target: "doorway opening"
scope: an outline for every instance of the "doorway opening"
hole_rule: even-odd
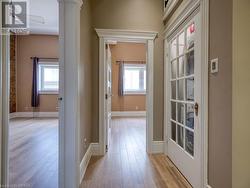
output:
[[[134,150],[146,153],[146,108],[147,78],[146,49],[146,45],[143,43],[113,42],[107,42],[106,46],[107,76],[107,106],[108,119],[107,124],[108,129],[107,134],[107,148],[108,152],[125,150],[129,151]]]
[[[59,171],[58,167],[59,161],[59,130],[58,113],[59,107],[58,103],[59,87],[59,38],[58,34],[59,28],[59,6],[57,0],[49,1],[40,1],[30,2],[29,7],[31,11],[29,16],[30,24],[30,33],[26,35],[20,35],[10,34],[9,63],[9,99],[8,154],[8,186],[13,187],[58,187],[58,177]]]
[[[154,40],[158,34],[156,32],[138,31],[119,30],[103,29],[95,29],[99,37],[99,144],[98,142],[99,155],[105,155],[108,147],[109,141],[109,134],[110,130],[109,126],[110,120],[110,106],[106,104],[110,103],[109,99],[111,94],[111,90],[108,85],[108,81],[111,74],[108,68],[107,53],[106,45],[113,41],[118,42],[140,43],[145,44],[146,48],[146,85],[146,110],[147,108],[146,117],[146,150],[148,153],[152,153],[153,135],[153,76],[154,68],[153,70],[154,55]],[[143,88],[143,84],[141,84],[141,88]]]

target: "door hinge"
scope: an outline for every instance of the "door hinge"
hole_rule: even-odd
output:
[[[106,152],[108,152],[108,145],[106,145]]]
[[[108,97],[108,94],[105,94],[105,98],[107,101]]]

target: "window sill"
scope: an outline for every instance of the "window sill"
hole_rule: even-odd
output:
[[[41,91],[40,90],[39,95],[57,95],[60,94],[56,91]]]
[[[130,96],[137,95],[135,96],[140,95],[146,95],[146,93],[134,93],[130,92],[132,93],[128,92],[130,93],[124,93],[124,96]]]

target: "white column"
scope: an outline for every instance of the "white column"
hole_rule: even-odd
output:
[[[80,170],[79,149],[79,122],[80,117],[79,112],[79,100],[78,73],[80,61],[80,9],[82,4],[82,0],[59,0],[59,32],[60,54],[60,81],[59,98],[61,98],[59,106],[60,107],[59,118],[59,188],[78,188],[80,179],[79,174]]]

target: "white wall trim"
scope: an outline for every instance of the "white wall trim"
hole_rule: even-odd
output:
[[[100,153],[105,156],[106,151],[107,133],[106,128],[107,130],[107,124],[105,116],[106,112],[106,101],[105,97],[106,91],[106,85],[107,71],[105,71],[106,67],[107,67],[105,59],[105,45],[108,41],[113,40],[120,42],[132,42],[136,41],[140,43],[145,43],[147,46],[147,83],[146,106],[147,110],[146,131],[146,147],[148,153],[152,153],[153,131],[153,113],[154,115],[153,106],[154,93],[153,91],[154,85],[153,87],[154,75],[153,76],[154,68],[154,40],[157,36],[157,32],[145,31],[118,30],[110,29],[96,29],[97,34],[99,37],[99,135]]]
[[[170,14],[173,10],[179,1],[180,0],[170,0],[168,3],[167,7],[165,8],[164,13],[163,21],[167,20],[166,19]]]
[[[59,101],[59,172],[59,188],[79,187],[80,175],[80,160],[79,155],[80,135],[80,115],[79,113],[80,109],[79,102],[80,100],[78,76],[80,60],[80,13],[82,4],[82,0],[58,0],[59,8],[59,47],[59,72],[60,76],[59,89],[59,96],[62,100]]]
[[[91,143],[91,148],[93,157],[94,156],[99,156],[103,154],[100,152],[100,144],[98,143]]]
[[[213,188],[209,185],[205,186],[208,188]]]
[[[96,29],[96,31],[99,37],[107,38],[111,38],[108,40],[116,39],[123,40],[121,39],[130,40],[136,40],[134,41],[140,40],[144,40],[142,41],[149,40],[153,40],[157,37],[158,33],[153,31],[148,31],[130,30],[124,30],[106,29]]]
[[[112,111],[111,114],[112,117],[146,117],[146,111]]]
[[[152,153],[156,154],[159,153],[164,153],[164,141],[153,141],[152,146]]]
[[[84,156],[80,164],[80,185],[81,183],[82,182],[87,168],[92,155],[92,145],[90,144],[87,151]]]
[[[57,112],[13,112],[15,113],[10,113],[9,116],[10,119],[17,118],[35,118],[33,117],[41,118],[39,117],[49,118],[53,117],[57,118],[59,117],[59,113]]]
[[[201,45],[201,52],[202,62],[203,62],[201,66],[202,70],[201,78],[202,84],[201,110],[202,116],[201,115],[202,129],[201,133],[202,135],[202,152],[201,156],[202,170],[202,180],[201,180],[203,187],[212,188],[208,184],[208,85],[209,71],[208,73],[209,67],[209,53],[208,55],[209,49],[209,0],[186,0],[185,5],[182,10],[178,10],[177,17],[176,19],[172,20],[168,23],[165,31],[166,37],[176,33],[175,29],[182,25],[186,18],[187,18],[198,8],[201,14],[201,40],[202,38]],[[164,105],[165,110],[164,115],[164,136],[167,142],[167,124],[169,118],[167,114],[169,114],[166,102]],[[164,83],[165,91],[168,91],[164,95],[165,101],[167,102],[167,96],[169,96],[169,92],[168,90],[167,83]],[[168,79],[166,73],[170,73],[169,72],[168,66],[165,66],[165,81]],[[167,43],[165,40],[165,63],[166,61],[167,52],[168,50]],[[168,146],[166,141],[165,148],[165,154],[167,154]]]

